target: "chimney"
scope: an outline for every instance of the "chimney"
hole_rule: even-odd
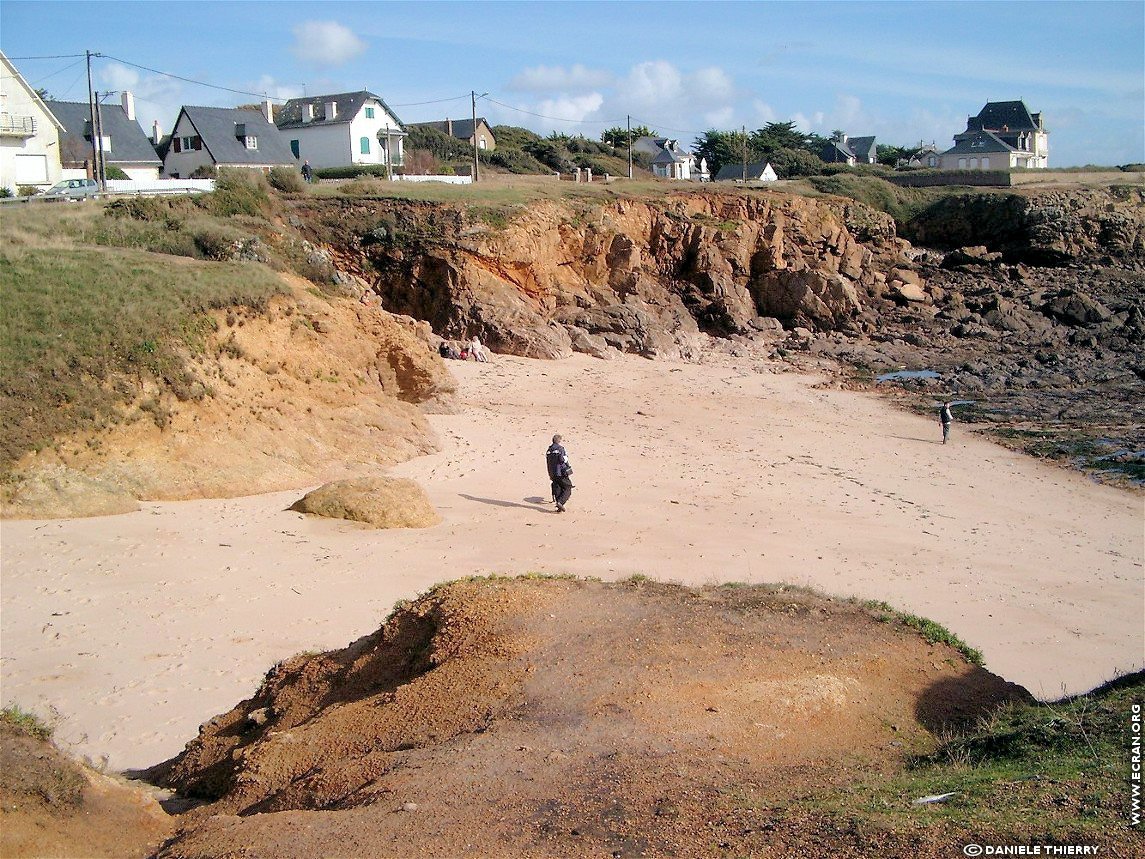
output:
[[[448,118],[446,120],[446,135],[453,137],[453,131],[452,120]]]
[[[158,146],[162,139],[162,132],[158,120],[153,120],[153,126],[152,139],[153,145]]]
[[[306,103],[303,107],[302,121],[305,123],[311,122],[314,118],[314,103]]]
[[[263,103],[264,115],[269,124],[274,124],[273,110],[271,100],[267,97]]]
[[[325,119],[328,121],[335,119],[337,115],[337,102],[333,101],[325,103]]]
[[[126,90],[122,92],[121,99],[122,107],[125,114],[129,121],[135,121],[136,117],[134,101],[134,98],[131,92]]]

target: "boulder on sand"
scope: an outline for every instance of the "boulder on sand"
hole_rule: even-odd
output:
[[[438,524],[441,520],[421,487],[414,481],[402,478],[370,477],[330,482],[307,494],[288,508],[294,511],[361,522],[377,528],[421,528]]]

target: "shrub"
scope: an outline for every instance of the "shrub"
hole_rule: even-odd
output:
[[[110,180],[127,180],[131,178],[120,168],[113,165],[107,165],[105,169],[106,178]]]
[[[199,196],[195,201],[202,207],[216,216],[227,217],[238,215],[260,216],[269,205],[268,187],[266,178],[260,171],[243,168],[225,168],[219,171],[214,192]]]
[[[217,166],[208,164],[209,165],[202,165],[193,171],[189,178],[198,179],[215,179],[219,176]]]
[[[29,197],[34,196],[40,191],[35,185],[20,185],[18,188],[18,195],[21,197]]]
[[[11,188],[7,186],[0,186],[0,198],[10,198],[14,196],[13,192]]]
[[[196,230],[193,234],[194,245],[204,258],[218,261],[230,258],[235,246],[236,238],[231,232],[210,225],[206,225]]]
[[[303,191],[305,183],[300,173],[293,168],[285,166],[275,166],[268,172],[267,179],[271,187],[282,193],[299,193]]]
[[[315,176],[322,179],[351,179],[366,176],[377,176],[384,177],[388,175],[386,165],[371,165],[363,164],[340,167],[322,168],[314,171]]]

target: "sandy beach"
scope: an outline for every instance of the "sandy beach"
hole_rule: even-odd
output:
[[[677,364],[626,357],[604,362],[579,355],[553,363],[501,356],[488,365],[449,362],[460,383],[460,413],[430,416],[443,450],[392,470],[423,485],[445,522],[426,530],[377,531],[289,512],[301,490],[235,499],[145,504],[138,513],[96,519],[4,522],[0,531],[2,570],[2,699],[56,719],[59,744],[116,770],[146,767],[178,752],[203,722],[249,696],[270,665],[295,653],[340,647],[378,628],[397,600],[411,598],[440,581],[477,574],[568,573],[614,580],[636,574],[683,583],[784,582],[877,601],[939,621],[984,654],[987,668],[1047,699],[1080,692],[1145,664],[1145,550],[1143,498],[1004,450],[955,424],[951,443],[943,447],[938,422],[897,411],[873,395],[815,386],[819,379],[760,363]],[[564,435],[577,484],[567,514],[557,515],[550,504],[543,452],[555,431]]]

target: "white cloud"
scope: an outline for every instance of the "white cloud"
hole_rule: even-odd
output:
[[[581,128],[577,123],[592,118],[605,101],[600,92],[574,96],[562,96],[544,100],[539,103],[535,112],[551,118],[554,127],[573,133],[582,133],[588,137],[595,137],[594,131]]]
[[[113,62],[104,67],[99,74],[101,80],[106,84],[109,89],[119,91],[135,89],[141,79],[137,72],[119,63]]]
[[[753,100],[754,121],[761,127],[765,124],[777,121],[777,115],[774,109],[768,104],[758,99]]]
[[[685,77],[685,87],[700,103],[707,104],[723,103],[732,100],[735,88],[732,81],[722,69],[715,67],[710,67],[696,71]]]
[[[590,69],[577,63],[570,68],[541,66],[524,70],[512,79],[506,87],[512,91],[553,92],[568,93],[589,92],[613,84],[613,74],[603,70]]]
[[[275,100],[287,100],[303,96],[303,86],[299,84],[285,84],[277,82],[274,78],[268,75],[262,75],[255,83],[245,88],[253,92],[261,92]]]
[[[304,61],[320,65],[334,66],[343,64],[363,53],[367,45],[348,28],[334,21],[307,21],[293,28],[295,42],[291,49],[295,56]]]

